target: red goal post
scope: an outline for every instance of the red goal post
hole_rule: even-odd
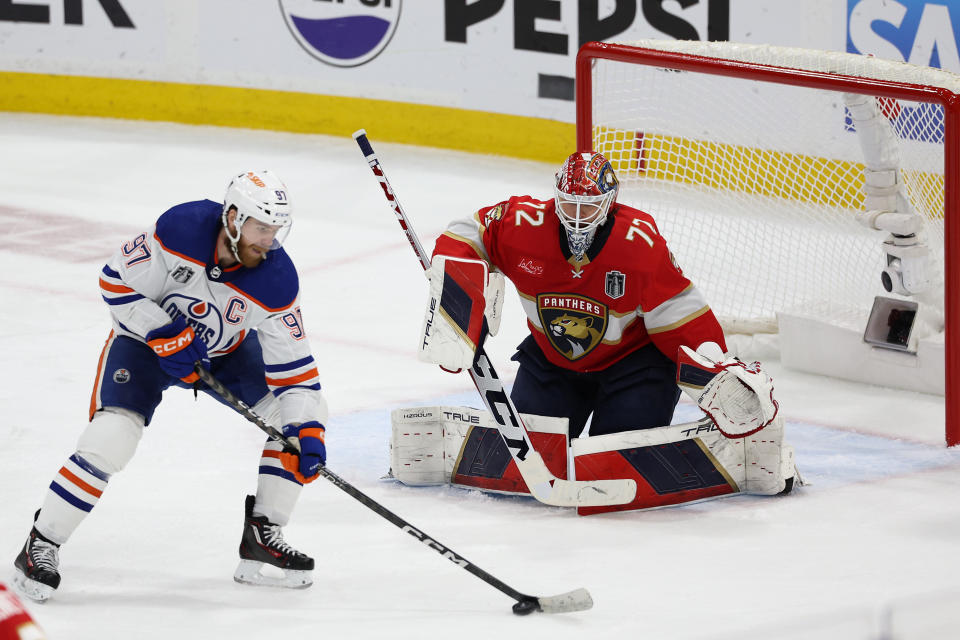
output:
[[[881,246],[885,234],[856,222],[865,209],[865,166],[886,171],[895,159],[898,187],[912,212],[922,217],[929,247],[932,287],[916,298],[925,300],[942,342],[947,446],[960,445],[960,189],[960,77],[949,72],[853,54],[718,42],[646,41],[624,44],[588,42],[579,51],[576,63],[577,149],[604,152],[621,178],[621,198],[654,214],[685,271],[702,288],[728,333],[776,332],[779,313],[791,308],[861,326],[874,296],[883,295],[879,275],[889,263]],[[894,147],[877,162],[866,159],[865,142],[845,100],[850,96],[870,96],[894,129]]]

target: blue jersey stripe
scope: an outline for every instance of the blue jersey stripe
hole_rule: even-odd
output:
[[[272,475],[277,476],[295,483],[299,485],[302,484],[289,472],[283,469],[267,466],[259,466],[259,474]]]
[[[109,277],[117,279],[121,279],[120,274],[109,267],[110,266],[105,264],[101,272]]]
[[[110,305],[120,305],[125,304],[139,300],[144,298],[144,296],[139,294],[132,295],[116,298],[109,298],[105,296],[102,296],[105,302]]]
[[[90,512],[94,506],[79,499],[55,482],[50,485],[51,490],[71,505],[86,512]]]
[[[288,391],[292,389],[301,388],[317,391],[321,391],[321,385],[318,383],[310,385],[294,385],[281,387],[276,389],[272,391],[275,397],[279,397],[281,393]]]
[[[265,365],[265,372],[272,373],[283,372],[303,367],[314,362],[312,355],[289,363],[273,365]]]
[[[109,481],[111,475],[102,471],[90,463],[78,454],[72,454],[69,459],[75,464],[88,473],[105,482]]]

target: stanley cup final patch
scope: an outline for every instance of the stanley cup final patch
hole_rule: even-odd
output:
[[[605,291],[606,295],[613,299],[617,299],[623,296],[625,291],[625,273],[614,270],[606,272],[605,281]]]
[[[608,316],[608,309],[606,305],[584,296],[566,294],[548,293],[539,295],[537,299],[539,317],[544,331],[551,345],[560,353],[571,361],[576,360],[588,354],[601,342],[606,331]]]

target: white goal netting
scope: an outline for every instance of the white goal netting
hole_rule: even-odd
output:
[[[776,313],[788,310],[841,319],[866,317],[875,295],[885,294],[879,276],[887,261],[881,245],[888,233],[867,228],[855,219],[864,210],[864,152],[842,92],[710,73],[708,68],[680,71],[655,64],[595,59],[592,73],[591,126],[594,149],[609,157],[621,181],[621,200],[653,214],[685,273],[702,289],[728,333],[776,332]],[[942,309],[944,226],[944,108],[933,102],[914,102],[875,96],[877,107],[892,127],[894,144],[887,156],[898,160],[901,192],[924,223],[935,298]],[[960,78],[948,72],[851,54],[725,43],[654,41],[628,43],[633,46],[743,62],[754,72],[766,66],[798,70],[794,78],[821,73],[942,87],[960,93]]]

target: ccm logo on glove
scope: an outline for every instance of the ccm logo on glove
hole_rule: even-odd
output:
[[[149,343],[156,354],[160,356],[164,356],[178,352],[191,343],[195,338],[195,333],[192,327],[188,326],[178,335],[173,338],[167,339],[155,339]]]
[[[205,364],[209,364],[207,348],[202,339],[197,339],[193,328],[187,325],[183,317],[179,317],[171,323],[149,332],[146,336],[147,343],[159,358],[159,364],[162,370],[169,375],[179,378],[187,383],[193,383],[198,379],[198,375],[194,372],[194,366],[198,361]]]

